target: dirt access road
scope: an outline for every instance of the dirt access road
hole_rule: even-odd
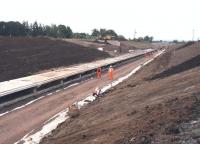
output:
[[[200,42],[192,42],[180,47],[167,49],[163,55],[158,57],[152,62],[139,71],[137,73],[107,92],[104,96],[85,107],[80,110],[80,116],[71,119],[67,119],[64,123],[60,124],[57,129],[52,132],[52,134],[42,140],[40,144],[200,144]]]
[[[0,144],[9,144],[13,143],[17,141],[32,130],[35,129],[41,128],[44,122],[49,119],[57,113],[69,106],[71,104],[87,96],[87,95],[92,93],[97,85],[97,82],[100,87],[109,83],[108,77],[107,73],[103,74],[103,75],[101,80],[96,79],[96,78],[85,81],[80,84],[70,88],[61,90],[61,91],[53,93],[53,94],[45,97],[25,107],[9,113],[1,117],[0,118],[0,127],[1,131],[0,136]],[[127,74],[136,67],[141,64],[153,57],[151,56],[147,57],[149,58],[144,58],[120,67],[114,71],[114,75],[115,79],[123,76]]]

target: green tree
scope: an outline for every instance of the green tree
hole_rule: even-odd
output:
[[[74,33],[73,37],[79,39],[87,39],[87,34],[85,33]]]
[[[6,34],[6,23],[4,22],[0,22],[0,35],[5,36]]]
[[[144,41],[148,42],[152,42],[153,41],[153,37],[151,35],[151,37],[147,35],[147,36],[144,37]]]
[[[44,30],[44,26],[41,25],[43,24],[39,24],[38,29],[38,35],[40,36],[44,36],[45,35]]]
[[[117,33],[113,30],[107,30],[106,33],[106,35],[111,35],[109,36],[117,37]]]
[[[102,37],[106,36],[106,29],[100,29],[100,36]]]
[[[67,31],[68,33],[66,26],[62,25],[58,25],[58,37],[59,37],[65,38],[67,35]]]
[[[56,37],[58,37],[58,27],[54,24],[52,24],[51,27],[50,31],[49,36]]]
[[[57,28],[58,32],[57,30],[57,35],[58,37],[67,38],[71,38],[73,34],[73,33],[70,27],[67,27],[63,25],[59,25]]]
[[[71,38],[73,35],[73,33],[70,27],[68,26],[67,25],[66,32],[66,36],[65,34],[66,38]]]
[[[51,27],[47,25],[45,27],[44,25],[43,32],[44,30],[44,35],[47,36],[51,36]]]
[[[0,35],[5,36],[41,36],[58,37],[62,37],[69,38],[73,36],[73,33],[70,27],[66,27],[63,25],[55,26],[57,25],[50,25],[52,26],[47,25],[45,26],[41,24],[37,24],[39,23],[36,21],[34,23],[30,23],[30,24],[26,21],[21,22],[23,23],[16,22],[10,21],[12,22],[1,22],[0,20]]]
[[[32,25],[32,29],[31,27],[32,31],[32,36],[38,36],[39,32],[39,27],[37,21],[35,21]]]
[[[101,35],[99,30],[95,29],[93,29],[92,32],[91,36],[95,37],[99,37]]]
[[[25,30],[25,28],[21,23],[17,22],[9,21],[11,22],[1,22],[0,35],[9,36],[22,36],[26,35]]]
[[[101,37],[110,36],[117,37],[117,33],[113,30],[100,29],[100,35]]]
[[[30,35],[31,34],[30,31],[30,27],[28,21],[23,21],[22,24],[24,27],[26,35]]]
[[[144,41],[149,41],[149,36],[145,36],[144,39]]]

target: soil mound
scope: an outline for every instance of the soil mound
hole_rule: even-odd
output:
[[[158,78],[162,78],[170,76],[174,74],[176,74],[190,69],[200,66],[200,55],[199,55],[195,57],[190,59],[191,60],[187,60],[187,61],[180,64],[176,66],[174,66],[168,69],[167,70],[160,73],[152,77],[151,79],[154,80]]]
[[[200,64],[200,42],[190,42],[182,46],[176,47],[175,47],[172,49],[168,49],[166,53],[161,57],[157,58],[157,60],[150,66],[146,66],[150,68],[148,68],[144,71],[142,72],[145,78],[145,79],[154,80],[158,78],[162,78],[176,74],[199,66]]]
[[[74,64],[92,61],[98,59],[109,57],[107,53],[96,50],[89,47],[85,47],[80,45],[69,42],[65,42],[57,39],[41,38],[15,37],[17,38],[4,37],[0,37],[0,71],[1,73],[0,78],[0,82],[21,77],[30,75],[41,71],[50,69],[64,66],[68,66]]]
[[[189,46],[194,44],[196,42],[190,41],[192,42],[187,42],[187,43],[177,48],[176,50],[179,50]]]

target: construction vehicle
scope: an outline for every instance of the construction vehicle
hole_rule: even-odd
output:
[[[103,40],[106,44],[108,40],[112,40],[116,37],[115,36],[107,35],[105,36],[103,36],[99,37],[99,40]]]

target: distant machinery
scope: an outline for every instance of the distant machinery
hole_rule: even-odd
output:
[[[104,36],[100,36],[97,41],[99,42],[108,44],[119,47],[119,53],[121,53],[122,52],[122,48],[119,46],[121,45],[120,41],[116,40],[116,36],[108,35]],[[115,52],[118,50],[113,51]]]
[[[101,36],[100,35],[99,40],[103,40],[106,44],[108,40],[114,40],[115,38],[115,36],[107,35],[105,36]]]

